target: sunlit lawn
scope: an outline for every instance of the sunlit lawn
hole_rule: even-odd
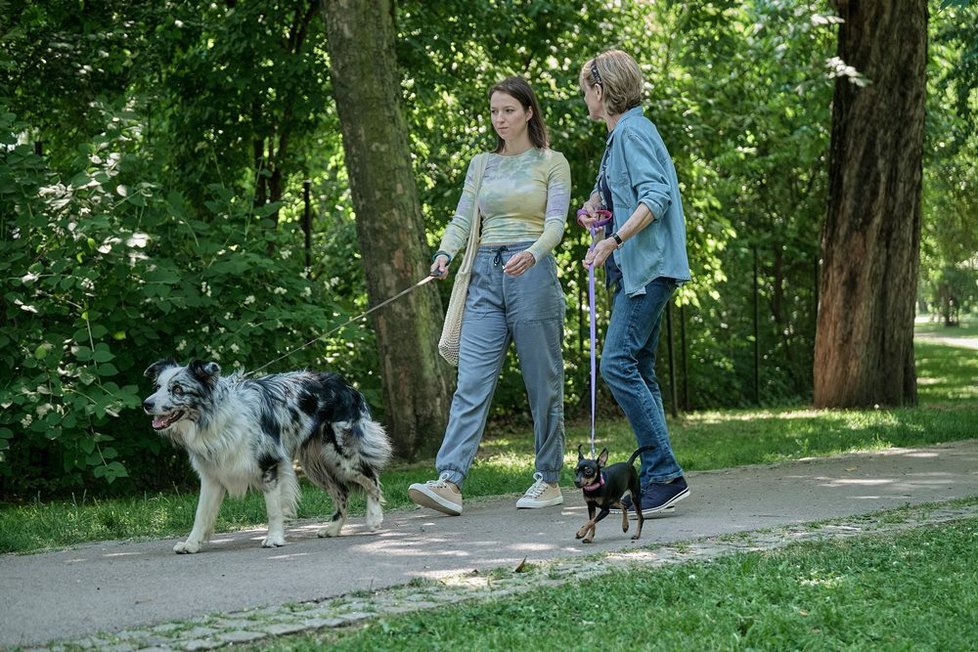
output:
[[[920,407],[916,409],[822,411],[800,408],[727,410],[690,413],[669,422],[673,446],[685,470],[692,472],[750,464],[768,464],[808,457],[887,448],[926,445],[975,437],[978,432],[978,350],[921,341],[916,346]],[[180,536],[190,530],[197,494],[190,492],[183,494],[154,494],[122,500],[80,500],[37,503],[0,507],[0,552],[37,550],[95,540]],[[532,435],[529,431],[501,434],[489,432],[465,487],[466,500],[523,492],[532,481]],[[435,476],[431,459],[421,463],[391,468],[382,476],[389,510],[409,505],[407,486]],[[221,532],[264,524],[264,504],[260,494],[225,501],[217,527]],[[636,445],[632,433],[624,419],[600,419],[595,446],[609,448],[613,461],[626,459]],[[590,423],[568,423],[566,462],[561,483],[569,487],[578,444],[589,445]],[[319,490],[305,486],[299,518],[322,518],[332,512],[328,498]],[[952,330],[954,337],[978,338],[978,324]],[[350,506],[354,514],[362,514],[362,501],[355,499]],[[944,330],[924,324],[920,330],[945,334]]]
[[[794,545],[767,553],[745,553],[673,566],[615,570],[586,580],[542,587],[521,595],[471,601],[417,613],[380,617],[359,628],[339,628],[262,643],[257,649],[270,651],[341,650],[595,650],[975,650],[978,568],[974,556],[978,520],[968,519],[936,528],[919,527],[902,533]]]

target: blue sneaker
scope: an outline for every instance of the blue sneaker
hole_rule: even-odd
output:
[[[650,483],[642,493],[641,507],[644,514],[656,513],[674,505],[684,498],[688,497],[690,493],[687,482],[682,476],[668,483]]]
[[[644,489],[641,502],[643,515],[647,518],[661,512],[670,512],[674,511],[676,503],[689,496],[690,492],[686,480],[682,476],[668,483],[660,483],[654,482]],[[629,517],[633,519],[637,518],[630,494],[622,498],[622,504],[629,512]]]
[[[685,494],[680,498],[674,499],[671,504],[652,512],[647,509],[641,514],[646,518],[650,518],[655,514],[665,513],[670,514],[676,510],[676,503],[689,495],[689,488],[687,488]],[[632,505],[632,495],[628,494],[621,499],[621,503],[628,512],[628,518],[634,520],[638,518],[638,514],[635,513],[635,509]],[[611,507],[611,514],[620,514],[622,510]],[[646,504],[644,495],[642,498],[642,504]]]

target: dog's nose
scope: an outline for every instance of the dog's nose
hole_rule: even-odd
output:
[[[147,399],[143,401],[142,406],[145,412],[149,413],[153,408],[153,401],[149,399]]]

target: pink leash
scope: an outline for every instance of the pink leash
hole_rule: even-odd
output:
[[[595,295],[595,276],[593,262],[588,266],[589,280],[590,345],[591,417],[591,430],[590,435],[591,457],[595,456],[595,423],[596,401],[596,318]],[[593,211],[604,218],[590,225],[591,243],[589,247],[589,251],[593,250],[598,226],[602,227],[612,221],[612,212],[605,210]],[[579,218],[582,214],[583,208],[578,213]]]

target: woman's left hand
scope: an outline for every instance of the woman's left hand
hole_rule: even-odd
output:
[[[516,277],[520,276],[530,269],[536,262],[533,254],[528,251],[522,251],[512,256],[503,267],[504,273],[511,276]]]

